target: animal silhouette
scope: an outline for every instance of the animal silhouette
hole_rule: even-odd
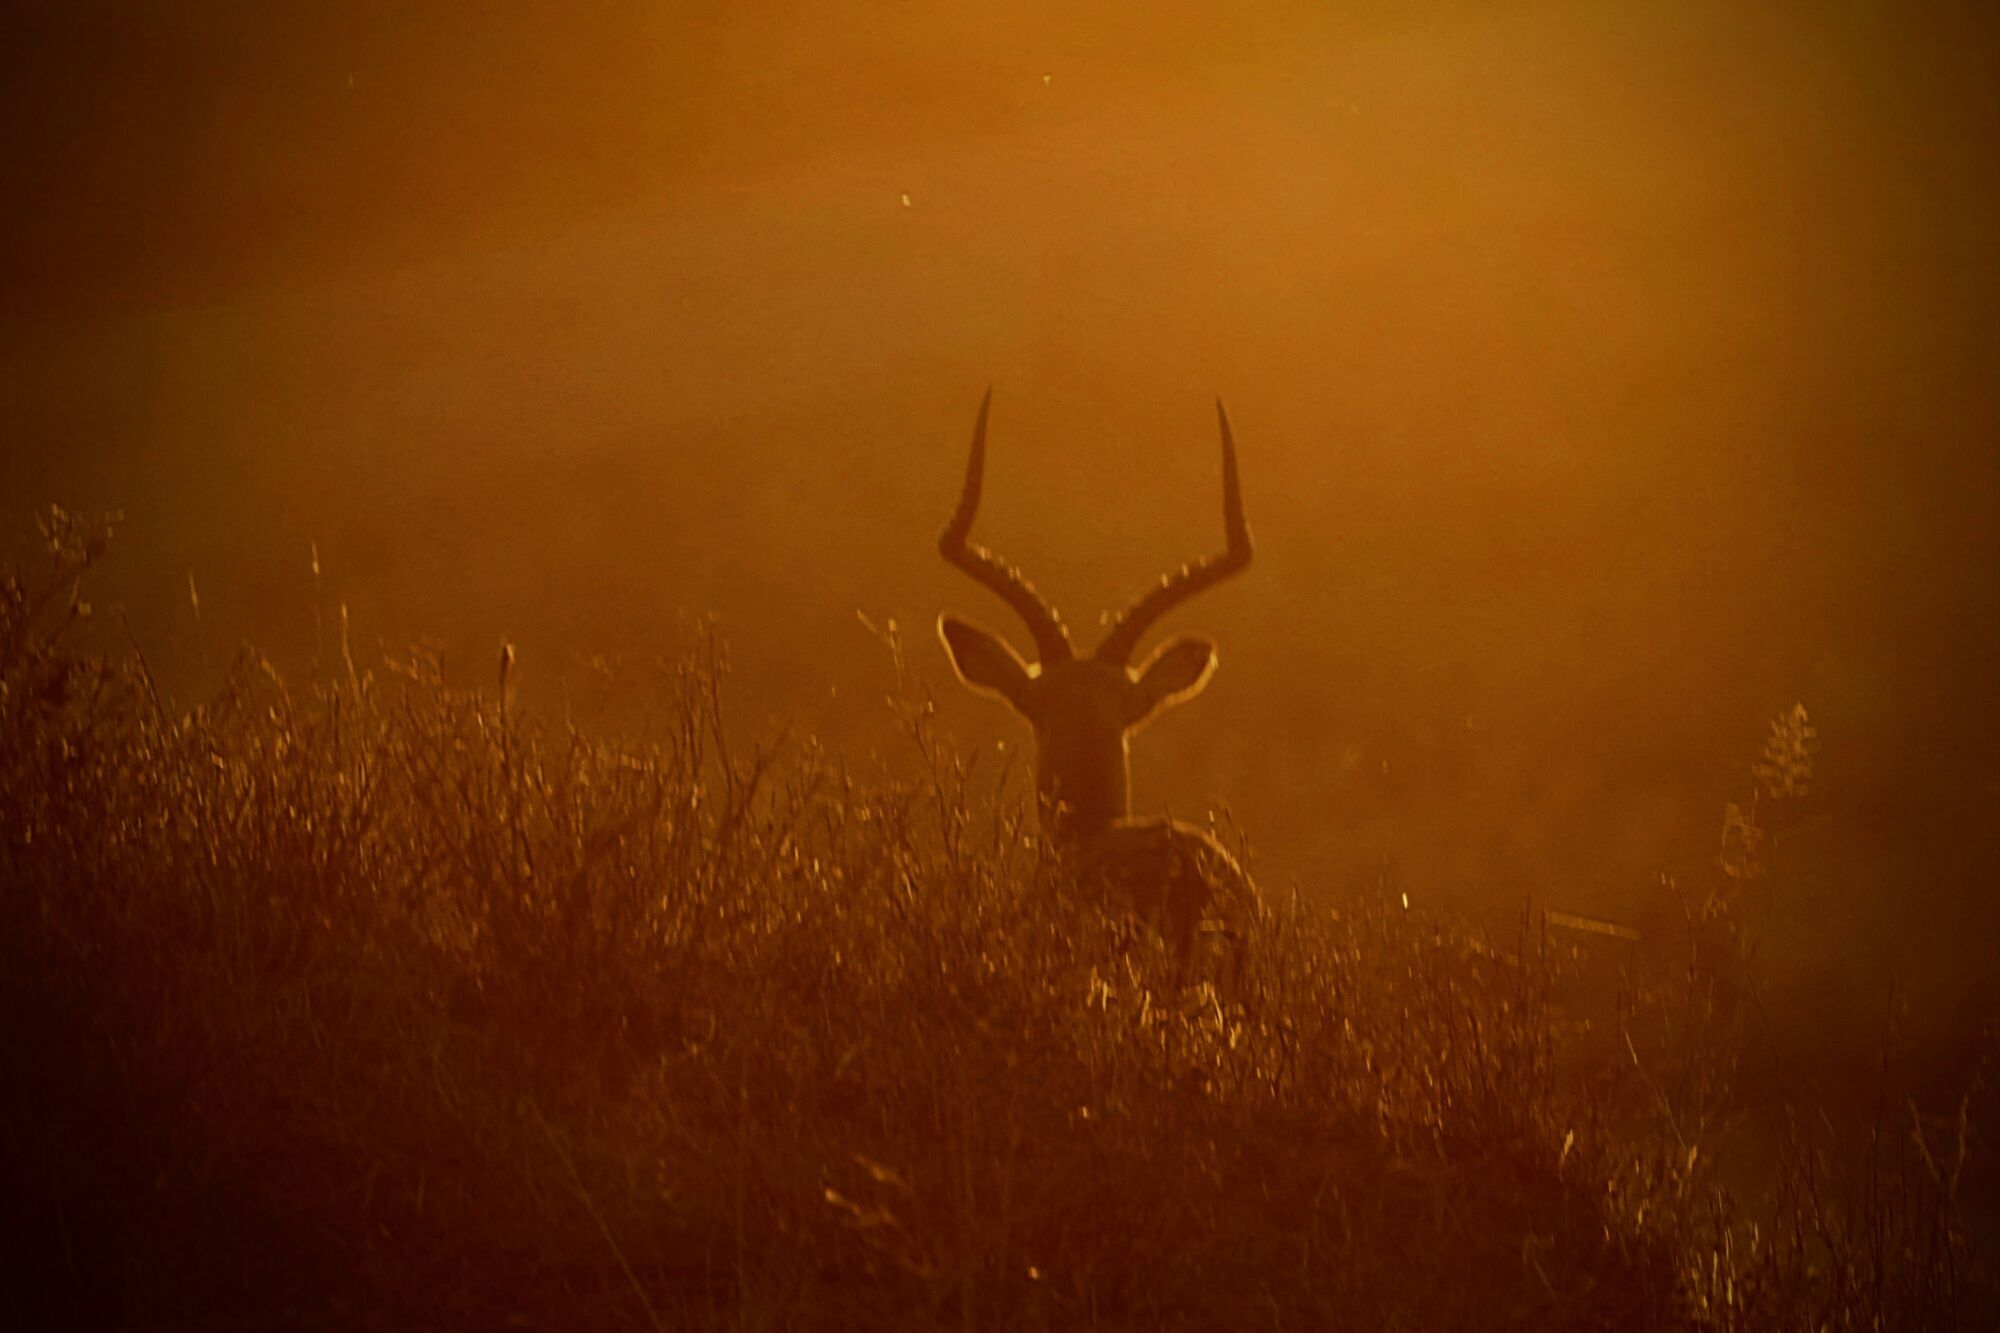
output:
[[[956,674],[967,686],[1005,701],[1034,728],[1039,815],[1049,842],[1074,873],[1078,887],[1110,904],[1124,904],[1159,931],[1186,965],[1204,933],[1227,939],[1240,969],[1247,925],[1262,912],[1256,885],[1228,849],[1201,827],[1162,816],[1133,816],[1130,807],[1130,738],[1141,726],[1203,690],[1218,664],[1215,644],[1202,636],[1181,636],[1167,642],[1136,668],[1129,664],[1145,634],[1169,611],[1247,567],[1252,541],[1242,506],[1234,441],[1225,408],[1217,401],[1222,447],[1225,550],[1163,577],[1117,616],[1094,653],[1079,658],[1059,612],[1016,567],[969,539],[981,495],[991,388],[979,407],[961,501],[938,542],[942,557],[1003,599],[1025,622],[1037,659],[1027,662],[998,634],[947,613],[937,627]]]

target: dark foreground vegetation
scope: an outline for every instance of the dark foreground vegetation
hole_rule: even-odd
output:
[[[14,1327],[633,1328],[1941,1328],[1982,1324],[1993,1295],[1962,1222],[1962,1183],[1982,1155],[1976,1101],[1926,1109],[1886,1091],[1856,1158],[1813,1108],[1773,1098],[1755,1187],[1716,1165],[1744,1112],[1734,1083],[1753,989],[1731,904],[1755,871],[1757,825],[1746,816],[1674,959],[1610,987],[1536,928],[1494,947],[1380,900],[1320,906],[1279,894],[1239,981],[1181,985],[1151,939],[1063,894],[1018,820],[936,742],[920,701],[904,709],[908,770],[855,772],[806,743],[745,749],[724,723],[714,656],[699,649],[663,683],[664,717],[653,739],[615,742],[510,710],[503,662],[487,691],[448,690],[421,661],[362,672],[342,651],[325,681],[294,690],[252,657],[191,713],[158,698],[137,653],[92,656],[65,646],[100,533],[53,515],[46,558],[11,573],[0,594],[0,1043]]]

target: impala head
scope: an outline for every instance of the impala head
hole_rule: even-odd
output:
[[[1094,654],[1077,658],[1059,613],[1015,567],[967,539],[977,511],[982,483],[990,389],[979,408],[961,502],[938,543],[942,556],[1001,597],[1024,621],[1035,647],[1036,661],[1026,661],[999,635],[949,614],[939,619],[939,632],[959,678],[971,688],[1000,697],[1031,722],[1036,737],[1038,794],[1061,832],[1088,833],[1129,814],[1128,736],[1167,708],[1194,696],[1205,686],[1216,665],[1215,645],[1205,637],[1183,636],[1170,641],[1135,668],[1131,658],[1142,637],[1167,611],[1246,567],[1251,557],[1250,534],[1243,515],[1234,446],[1226,413],[1217,401],[1222,443],[1226,550],[1163,578],[1117,616]]]

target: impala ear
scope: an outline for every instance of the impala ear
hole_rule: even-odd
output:
[[[1127,726],[1136,728],[1170,707],[1192,697],[1204,688],[1218,663],[1215,645],[1210,639],[1183,635],[1162,647],[1135,673],[1132,687],[1127,696]]]
[[[1028,714],[1031,685],[1037,670],[1025,663],[1006,641],[984,628],[948,615],[939,617],[938,632],[956,673],[961,681],[974,690],[998,696],[1024,714]]]

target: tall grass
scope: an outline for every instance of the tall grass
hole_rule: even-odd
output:
[[[0,954],[10,1182],[33,1322],[140,1327],[1913,1328],[1969,1324],[1983,1292],[1953,1206],[1965,1129],[1878,1141],[1874,1195],[1838,1207],[1810,1134],[1785,1139],[1782,1207],[1750,1210],[1723,1193],[1701,1152],[1726,1107],[1736,1021],[1701,966],[1586,1032],[1573,963],[1531,928],[1500,950],[1381,900],[1276,904],[1233,984],[1179,986],[1157,940],[1066,895],[1021,822],[934,734],[921,696],[904,694],[914,773],[858,772],[807,742],[743,746],[725,722],[719,654],[704,640],[661,683],[665,720],[651,739],[615,741],[515,709],[501,659],[490,691],[453,690],[420,658],[295,689],[247,655],[208,702],[182,713],[158,695],[137,652],[94,657],[66,645],[103,532],[52,513],[42,557],[0,584]]]

